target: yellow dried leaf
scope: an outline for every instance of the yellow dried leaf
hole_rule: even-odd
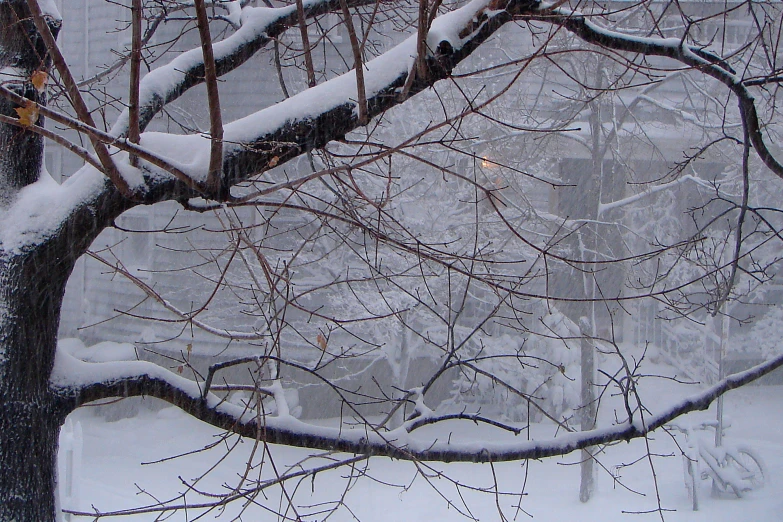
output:
[[[273,156],[269,161],[268,166],[269,168],[273,168],[278,164],[279,160],[279,156]]]
[[[18,115],[18,119],[22,126],[28,127],[34,125],[38,121],[39,111],[38,107],[35,103],[28,101],[24,107],[18,107],[14,109]]]
[[[319,333],[316,340],[319,347],[322,351],[326,351],[328,341],[327,340],[323,335]]]
[[[48,80],[48,75],[45,71],[39,70],[32,73],[31,77],[31,81],[33,85],[40,94],[46,89],[46,87]]]

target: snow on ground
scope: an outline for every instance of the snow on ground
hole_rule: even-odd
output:
[[[313,481],[308,477],[295,492],[293,483],[286,489],[289,495],[295,494],[303,520],[322,522],[330,502],[343,496],[349,509],[339,508],[329,520],[381,522],[450,521],[469,520],[461,512],[482,521],[502,520],[497,505],[509,520],[565,521],[600,521],[660,520],[659,514],[627,514],[656,509],[656,494],[649,463],[645,456],[644,440],[608,447],[599,459],[605,470],[599,471],[597,493],[587,505],[578,501],[579,479],[578,454],[527,463],[506,463],[493,466],[501,490],[517,492],[524,490],[519,512],[514,508],[520,497],[503,496],[456,488],[454,483],[436,474],[436,469],[463,485],[492,489],[492,468],[487,465],[457,464],[420,466],[427,476],[417,473],[415,464],[380,458],[371,460],[364,479],[348,482],[349,468],[319,473]],[[185,489],[180,477],[189,482],[217,466],[195,485],[201,491],[225,492],[224,484],[235,485],[253,446],[252,441],[241,441],[227,456],[225,450],[239,441],[232,437],[220,443],[220,433],[172,407],[140,409],[136,416],[111,422],[98,408],[86,407],[71,416],[71,424],[80,423],[83,434],[83,460],[76,470],[78,503],[73,508],[109,510],[143,506],[157,499],[173,498]],[[701,483],[701,510],[693,513],[683,483],[682,460],[669,435],[657,432],[650,440],[652,452],[660,456],[653,459],[662,504],[666,521],[778,521],[783,511],[783,438],[783,386],[753,386],[731,392],[726,397],[725,410],[733,424],[726,441],[747,443],[755,448],[767,465],[767,486],[740,499],[730,496],[711,498],[708,480]],[[654,410],[694,392],[694,387],[660,380],[648,383],[642,392]],[[448,424],[428,428],[428,435],[468,439],[488,436],[490,430],[484,426]],[[280,471],[308,456],[307,450],[273,446],[271,459]],[[282,518],[251,504],[241,520],[277,521]],[[274,510],[283,506],[280,489],[266,491],[265,504]],[[533,425],[531,436],[542,439],[553,435],[553,425]],[[199,449],[218,441],[214,449],[152,464],[143,464]],[[200,511],[192,510],[171,515],[170,521],[194,520]],[[242,508],[237,502],[223,515],[230,521]],[[155,520],[156,513],[116,519]],[[187,503],[204,502],[205,497],[190,493]],[[602,422],[609,422],[614,412],[606,408]],[[693,415],[699,418],[715,418],[713,411]],[[212,520],[222,512],[214,511],[199,520]],[[268,457],[263,478],[272,477]]]

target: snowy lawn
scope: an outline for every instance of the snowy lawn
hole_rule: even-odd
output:
[[[286,486],[287,495],[294,495],[302,520],[321,521],[334,500],[344,497],[345,503],[328,519],[340,521],[467,521],[465,514],[481,521],[500,520],[498,505],[509,520],[522,520],[569,521],[661,520],[659,514],[626,514],[656,509],[656,493],[648,460],[644,457],[645,441],[608,447],[600,457],[597,494],[587,505],[578,501],[579,475],[578,452],[559,459],[494,465],[500,491],[525,492],[517,512],[518,496],[498,496],[467,489],[472,486],[494,491],[490,465],[452,464],[421,465],[419,474],[414,464],[381,458],[371,460],[365,477],[349,481],[350,467],[323,473],[303,481],[297,489],[293,481]],[[200,491],[226,492],[226,485],[235,486],[246,467],[245,462],[253,446],[252,441],[242,441],[226,457],[226,448],[237,442],[235,436],[207,451],[157,463],[152,462],[203,448],[219,440],[221,434],[170,406],[157,411],[143,407],[136,417],[110,422],[87,406],[71,416],[72,422],[79,421],[83,429],[83,458],[76,470],[78,500],[74,507],[84,511],[134,508],[172,497],[186,489],[179,477],[191,484],[217,463],[216,467],[194,485]],[[666,521],[777,521],[783,512],[783,438],[783,386],[753,386],[728,393],[725,410],[734,425],[727,433],[727,441],[748,443],[764,459],[767,469],[767,486],[742,498],[711,498],[709,481],[701,481],[701,511],[692,512],[683,480],[682,460],[668,434],[656,432],[650,442],[652,452],[660,456],[653,459],[662,504]],[[272,460],[280,473],[309,454],[305,450],[272,446]],[[680,396],[693,393],[696,388],[669,384],[667,388],[646,394],[660,408]],[[458,433],[450,433],[451,425],[437,426],[437,436],[468,439],[482,436],[488,429],[473,425],[468,433],[463,422]],[[280,489],[271,489],[257,499],[271,509],[286,510]],[[251,503],[241,520],[282,520],[277,515]],[[533,438],[551,438],[553,425],[533,425]],[[201,511],[178,512],[166,520],[194,520]],[[243,508],[237,501],[223,513],[228,521]],[[191,491],[186,499],[189,504],[210,500]],[[156,520],[157,513],[113,519]],[[214,510],[199,520],[212,520],[223,511]],[[263,478],[273,477],[267,456]],[[451,480],[435,475],[437,469],[461,485],[458,489]],[[286,514],[296,521],[296,513],[289,510]],[[354,475],[365,467],[357,465]]]

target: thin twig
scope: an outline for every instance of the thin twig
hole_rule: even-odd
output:
[[[205,79],[209,109],[211,146],[210,151],[210,159],[207,179],[206,183],[207,195],[218,200],[225,200],[227,193],[222,181],[223,129],[217,80],[217,75],[208,19],[204,0],[195,0],[195,6],[197,17],[198,27],[205,68]]]
[[[60,135],[37,125],[26,125],[22,123],[17,119],[0,114],[0,122],[7,124],[12,125],[37,133],[45,138],[49,139],[72,152],[98,170],[101,170],[102,167],[99,161],[87,150],[69,141]]]
[[[367,103],[363,68],[364,70],[362,55],[362,47],[357,37],[351,14],[348,7],[346,0],[340,0],[344,21],[349,37],[354,59],[354,68],[356,76],[358,112],[358,121],[360,125],[366,125],[368,122]]]
[[[129,125],[128,138],[131,143],[138,144],[140,140],[140,122],[139,118],[140,78],[141,52],[141,24],[143,9],[142,0],[133,0],[131,11],[132,17],[132,39],[130,61],[130,83],[129,104],[128,108],[129,112]],[[138,168],[139,162],[137,155],[131,155],[129,159],[131,165]]]

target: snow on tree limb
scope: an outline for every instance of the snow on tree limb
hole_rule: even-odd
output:
[[[639,38],[604,29],[575,12],[567,12],[530,0],[512,0],[499,10],[495,1],[478,0],[436,18],[429,33],[432,55],[428,57],[429,77],[418,77],[408,96],[412,96],[448,76],[451,70],[499,28],[512,19],[535,20],[565,27],[587,42],[617,50],[669,57],[698,69],[720,80],[739,96],[754,146],[764,162],[780,175],[783,169],[768,150],[762,138],[753,98],[735,74],[716,57],[697,48],[684,46],[678,39]],[[341,137],[361,125],[356,109],[356,83],[353,71],[226,126],[223,171],[225,182],[234,184]],[[112,206],[105,203],[118,198],[110,185],[104,184],[102,193],[83,201],[71,198],[73,214],[92,213],[99,206],[101,219],[110,220],[136,204],[201,196],[200,184],[205,181],[210,147],[209,140],[200,135],[180,136],[157,133],[143,133],[141,150],[168,160],[157,162],[157,168],[147,164],[146,191],[138,201]],[[297,21],[293,8],[244,8],[242,28],[214,46],[217,74],[222,75],[241,65],[275,35]],[[400,94],[415,58],[416,35],[365,65],[369,113],[371,117],[405,101]],[[164,105],[203,80],[203,56],[200,49],[194,49],[144,78],[143,111],[150,118]],[[25,226],[36,231],[28,240],[52,234],[62,225],[49,217],[46,224],[24,220]],[[339,1],[316,0],[306,4],[307,12],[313,14],[338,9]],[[69,185],[87,183],[93,192],[95,179],[88,171],[72,176]],[[113,129],[114,135],[122,135],[127,124],[122,116]],[[173,177],[166,164],[175,166],[183,172]],[[188,157],[177,158],[177,150]],[[68,219],[66,209],[60,215]]]
[[[738,97],[740,111],[747,126],[751,143],[762,161],[777,176],[783,178],[783,165],[777,160],[769,149],[763,137],[754,98],[742,80],[726,62],[715,54],[697,46],[685,44],[684,39],[676,38],[661,38],[637,37],[604,28],[590,20],[580,12],[561,8],[549,10],[543,6],[541,14],[529,18],[562,26],[588,43],[619,51],[637,53],[644,56],[657,56],[666,57],[680,62],[694,69],[701,71],[722,83]]]
[[[296,5],[272,8],[268,7],[244,7],[241,12],[239,29],[233,34],[221,41],[213,44],[216,74],[222,76],[240,67],[265,46],[288,29],[296,26],[299,22]],[[191,88],[204,82],[206,76],[203,56],[200,48],[195,48],[179,56],[166,65],[153,70],[143,78],[141,83],[140,118],[140,125],[143,130],[158,112],[166,105],[177,99]],[[339,0],[311,0],[304,3],[305,16],[308,18],[338,10],[340,6]],[[126,109],[111,129],[111,135],[120,136],[127,134],[129,113]],[[351,7],[373,4],[375,0],[350,0],[346,3]]]
[[[412,96],[448,76],[451,70],[505,23],[513,19],[534,20],[562,26],[589,43],[620,51],[668,57],[699,69],[723,82],[740,97],[740,106],[746,117],[754,147],[764,162],[778,175],[783,175],[783,168],[770,153],[763,140],[752,96],[730,68],[715,55],[693,46],[685,46],[680,39],[640,38],[604,29],[581,14],[529,0],[514,0],[504,3],[477,0],[436,18],[428,35],[432,56],[427,57],[429,76],[417,75],[415,85],[405,95]],[[356,80],[352,71],[226,126],[223,169],[224,184],[235,184],[345,135],[361,125],[356,106]],[[298,21],[294,6],[280,8],[243,8],[241,29],[214,46],[217,76],[223,75],[240,66],[272,38]],[[141,143],[161,157],[169,157],[176,164],[176,150],[187,151],[188,174],[196,181],[185,185],[165,174],[148,179],[147,192],[141,198],[145,203],[204,195],[197,187],[206,179],[206,172],[199,172],[208,162],[209,140],[197,135],[180,136],[145,133]],[[165,105],[204,80],[203,56],[199,49],[193,49],[166,65],[149,73],[142,81],[141,122],[142,127]],[[373,117],[406,100],[401,94],[416,54],[416,35],[407,41],[366,64],[368,116]],[[339,9],[339,1],[316,0],[305,4],[307,16]],[[111,134],[116,137],[127,132],[127,111],[115,125]],[[362,5],[363,0],[359,0],[349,5]]]
[[[262,441],[319,450],[336,451],[374,456],[384,456],[405,460],[452,462],[499,462],[564,455],[586,447],[643,437],[685,413],[706,409],[716,399],[730,390],[743,386],[783,366],[783,355],[726,378],[702,391],[641,419],[587,431],[566,433],[556,438],[546,440],[454,442],[419,438],[413,434],[416,427],[454,419],[453,414],[440,417],[425,406],[420,395],[417,400],[418,417],[410,419],[400,427],[390,431],[374,430],[369,424],[358,427],[327,427],[308,424],[288,415],[283,407],[280,414],[259,417],[252,411],[223,401],[213,394],[202,395],[202,384],[186,379],[155,364],[139,361],[89,363],[78,360],[60,347],[50,382],[55,392],[76,407],[87,402],[116,397],[147,396],[155,397],[178,407],[190,415],[215,427],[247,437],[258,437],[261,426]],[[282,397],[274,384],[264,390],[267,394]],[[506,431],[511,427],[490,422],[496,428]]]
[[[499,10],[497,1],[476,0],[459,9],[436,18],[428,36],[432,56],[427,56],[429,77],[417,76],[414,88],[402,91],[404,95],[414,95],[448,76],[453,68],[503,25],[514,18],[539,21],[562,26],[586,42],[619,51],[666,57],[703,71],[726,85],[739,97],[741,110],[745,114],[754,147],[765,164],[779,176],[783,176],[783,168],[767,148],[761,133],[753,98],[731,68],[717,56],[696,46],[685,45],[680,38],[641,38],[602,28],[577,12],[554,9],[534,1],[512,0]],[[355,72],[348,73],[226,126],[223,172],[226,184],[234,184],[339,138],[363,124],[358,115]],[[415,60],[417,38],[414,34],[410,39],[366,64],[368,116],[373,117],[406,100],[400,91]],[[218,76],[240,66],[252,53],[244,46],[273,33],[281,23],[283,28],[295,23],[293,8],[289,6],[284,13],[261,7],[261,15],[249,10],[241,30],[215,46]],[[143,82],[147,110],[154,112],[203,79],[203,63],[196,49],[148,75]],[[338,3],[315,2],[308,5],[312,12],[324,12],[336,9]],[[192,151],[200,136],[171,138],[188,142],[187,149]],[[124,132],[124,116],[112,130],[115,135]],[[164,105],[153,110],[153,99]],[[161,85],[167,86],[167,91],[159,90]],[[156,141],[161,135],[150,135]],[[256,35],[251,38],[242,31]]]
[[[358,111],[355,72],[351,71],[225,126],[223,175],[227,184],[234,184],[344,136],[362,124]],[[376,116],[447,77],[455,66],[470,54],[516,13],[527,12],[538,3],[529,0],[511,1],[506,9],[488,13],[488,0],[477,0],[461,8],[438,17],[429,32],[432,43],[432,55],[426,57],[428,76],[418,75],[411,89],[402,96],[400,92],[416,57],[416,35],[365,65],[365,85],[369,118]],[[142,82],[142,99],[172,100],[203,79],[203,61],[194,50],[179,57],[170,64],[147,75]],[[203,150],[206,142],[201,136],[171,136],[163,141],[161,133],[146,133],[150,148],[160,143],[160,155],[166,155],[173,150],[187,151],[188,162],[194,166],[204,164]],[[221,44],[234,39],[239,32],[214,46],[217,61],[224,60],[234,68],[244,57],[242,47],[232,44],[232,55]],[[121,136],[127,124],[123,115],[111,132]],[[159,83],[170,87],[164,96],[159,89],[150,94]],[[276,22],[265,19],[261,25],[271,31]],[[142,124],[146,121],[144,114],[151,105],[142,101]],[[218,76],[231,70],[217,64]],[[163,186],[155,186],[151,193],[167,192]],[[181,71],[193,71],[194,79]],[[256,27],[250,21],[247,27]]]

